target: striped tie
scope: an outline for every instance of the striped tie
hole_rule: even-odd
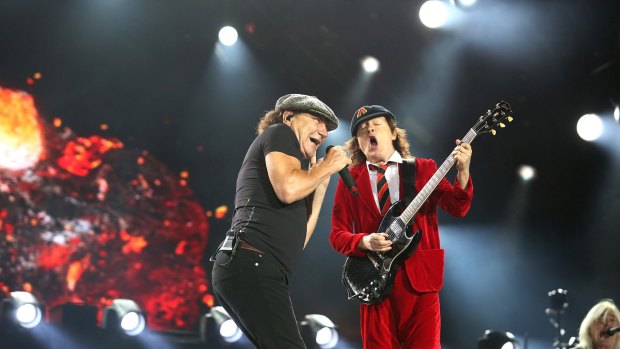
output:
[[[370,169],[377,172],[377,190],[380,212],[383,217],[391,205],[391,201],[390,197],[389,188],[387,181],[385,177],[385,172],[388,167],[391,163],[389,162],[384,165],[380,166],[369,164]]]

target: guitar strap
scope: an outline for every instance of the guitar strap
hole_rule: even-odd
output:
[[[402,178],[401,178],[405,196],[405,207],[411,203],[417,193],[415,189],[416,171],[415,159],[403,159],[402,168]]]

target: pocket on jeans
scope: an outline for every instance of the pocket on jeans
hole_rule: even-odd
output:
[[[232,262],[233,258],[233,254],[229,252],[218,251],[216,255],[215,260],[215,264],[220,267],[224,267],[228,265]]]

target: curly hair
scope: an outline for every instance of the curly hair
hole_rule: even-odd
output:
[[[272,125],[283,122],[283,112],[274,110],[269,110],[271,111],[266,112],[264,116],[262,116],[256,126],[256,130],[257,134],[261,134],[266,128]]]
[[[403,158],[408,158],[412,157],[409,147],[410,147],[406,134],[406,130],[397,127],[396,122],[391,118],[386,118],[386,119],[391,131],[396,134],[396,139],[392,142],[395,150],[399,152]],[[357,137],[353,137],[345,143],[345,149],[348,150],[351,155],[352,162],[352,166],[357,165],[366,161],[366,157],[360,148],[357,139]]]
[[[620,321],[620,311],[612,299],[603,299],[591,308],[583,320],[579,329],[579,348],[584,349],[593,349],[593,345],[591,336],[589,332],[591,327],[594,322],[601,318],[606,318],[609,313],[613,314]],[[616,339],[614,349],[620,349],[620,339]]]

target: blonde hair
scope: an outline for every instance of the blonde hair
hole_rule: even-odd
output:
[[[264,116],[262,116],[256,126],[257,134],[261,134],[266,128],[272,125],[279,123],[283,123],[283,112],[274,110],[266,112]]]
[[[397,127],[397,125],[394,119],[386,117],[386,119],[391,131],[396,134],[396,138],[393,142],[394,149],[400,153],[403,158],[409,158],[412,156],[409,148],[410,146],[406,134],[406,130]],[[352,166],[357,165],[366,161],[366,157],[360,148],[356,137],[353,137],[345,143],[345,149],[348,150],[351,155],[352,162]]]
[[[586,349],[594,349],[591,336],[589,332],[590,328],[594,322],[601,318],[606,318],[610,312],[620,321],[620,311],[612,299],[603,299],[591,308],[583,320],[579,329],[579,348]],[[617,338],[613,349],[620,349],[620,340]]]

